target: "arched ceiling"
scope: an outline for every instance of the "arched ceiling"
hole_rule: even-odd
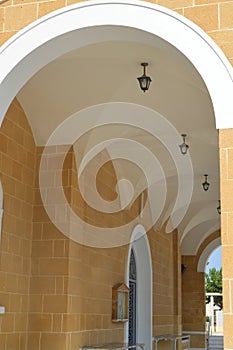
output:
[[[219,216],[216,209],[219,197],[219,172],[218,133],[215,127],[215,120],[212,105],[209,94],[201,77],[188,59],[175,48],[160,38],[147,33],[130,28],[124,28],[125,39],[108,41],[92,44],[72,51],[60,57],[48,64],[32,77],[19,92],[17,97],[23,108],[30,123],[37,145],[45,145],[49,136],[56,128],[60,124],[75,113],[93,105],[115,102],[124,102],[147,107],[153,110],[174,126],[178,134],[187,133],[186,142],[190,145],[189,154],[192,161],[194,178],[192,199],[187,212],[178,228],[181,241],[183,254],[193,254],[198,248],[204,237],[220,227]],[[160,218],[155,224],[156,228],[160,227],[168,218],[171,213],[171,205],[176,199],[178,186],[177,171],[175,163],[166,149],[158,139],[146,131],[133,126],[111,125],[90,129],[75,145],[77,163],[78,167],[83,156],[99,143],[114,138],[124,138],[133,140],[143,145],[151,151],[159,161],[165,174],[168,190],[165,204]],[[135,197],[146,188],[146,183],[143,173],[134,169],[132,165],[114,161],[117,177],[130,179],[135,189]],[[149,62],[147,73],[153,78],[149,92],[144,93],[140,90],[136,78],[142,74],[140,62]],[[204,179],[203,174],[209,174],[210,190],[204,193],[201,183]],[[114,27],[105,27],[105,30],[113,31]],[[192,186],[191,180],[187,176],[186,180]]]

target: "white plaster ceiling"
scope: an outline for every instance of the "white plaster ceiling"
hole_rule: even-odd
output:
[[[174,126],[179,134],[186,133],[187,137],[186,142],[190,145],[189,152],[192,160],[194,176],[194,186],[192,199],[187,212],[178,227],[180,238],[182,242],[182,254],[195,254],[204,238],[219,228],[219,216],[216,209],[219,197],[219,170],[218,133],[215,127],[215,121],[211,102],[208,92],[202,79],[194,67],[178,50],[159,38],[134,29],[124,28],[125,39],[111,41],[107,41],[86,46],[68,53],[51,62],[30,79],[17,95],[30,123],[37,145],[44,145],[55,128],[70,116],[88,107],[103,103],[120,102],[131,103],[147,107],[161,115]],[[107,125],[93,129],[80,138],[75,145],[77,164],[79,166],[84,155],[91,150],[93,146],[107,139],[119,137],[133,140],[149,148],[159,160],[165,174],[168,188],[166,200],[161,216],[155,224],[155,228],[159,228],[169,218],[171,211],[171,204],[175,201],[177,193],[177,173],[175,163],[165,148],[159,140],[144,130],[129,126],[118,125],[114,126]],[[135,197],[146,188],[146,182],[143,173],[125,162],[115,161],[114,164],[118,178],[125,177],[131,181],[135,189]],[[150,90],[144,94],[139,88],[136,78],[142,74],[140,62],[149,62],[147,73],[152,79]],[[204,193],[201,184],[204,179],[204,174],[209,174],[210,190]],[[104,30],[114,30],[107,26]]]

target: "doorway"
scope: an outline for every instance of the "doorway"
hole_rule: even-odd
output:
[[[134,229],[131,236],[131,241],[129,246],[127,267],[126,268],[126,283],[129,287],[132,285],[131,295],[133,299],[131,301],[132,305],[132,310],[129,312],[131,320],[125,323],[125,342],[132,341],[138,343],[145,343],[145,350],[152,350],[152,263],[149,243],[145,229],[142,225],[137,225]]]

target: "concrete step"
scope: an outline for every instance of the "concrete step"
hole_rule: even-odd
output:
[[[223,350],[223,336],[209,336],[208,342],[208,346],[209,350]]]
[[[210,339],[209,344],[214,344],[216,345],[221,344],[219,345],[223,344],[223,340],[219,340],[215,341],[216,340],[211,340]]]

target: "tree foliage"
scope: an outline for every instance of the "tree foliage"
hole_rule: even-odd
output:
[[[213,268],[209,270],[208,274],[206,274],[206,293],[222,293],[222,268],[219,269],[221,270],[216,270],[216,268]],[[221,310],[223,306],[222,303],[222,296],[214,296],[214,305],[216,305],[220,307]],[[210,296],[206,296],[206,303],[210,302]]]

